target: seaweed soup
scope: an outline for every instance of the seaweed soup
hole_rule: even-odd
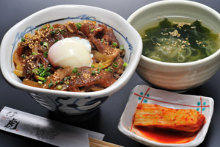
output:
[[[202,59],[209,56],[215,52],[220,48],[220,41],[219,34],[214,32],[210,29],[203,25],[201,21],[196,20],[192,20],[184,18],[172,19],[174,18],[162,18],[157,24],[147,28],[143,28],[140,32],[143,42],[143,55],[152,59],[160,61],[165,62],[179,63],[190,62]]]

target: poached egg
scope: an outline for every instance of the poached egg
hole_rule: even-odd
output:
[[[75,67],[90,66],[91,66],[92,62],[91,46],[89,41],[88,40],[77,37],[73,37],[69,38],[65,38],[61,40],[58,41],[51,46],[48,52],[48,57],[49,61],[53,66],[58,67],[56,66],[64,67],[69,66],[73,68]]]

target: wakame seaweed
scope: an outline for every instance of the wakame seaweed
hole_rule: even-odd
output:
[[[173,23],[166,18],[160,21],[158,26],[154,27],[144,30],[144,34],[142,35],[143,45],[143,55],[156,60],[166,62],[171,62],[178,63],[195,61],[209,56],[215,52],[219,49],[219,36],[217,33],[213,33],[209,28],[203,26],[200,21],[197,20],[192,23],[183,23],[181,22],[177,23]]]

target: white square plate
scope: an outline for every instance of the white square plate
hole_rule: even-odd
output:
[[[118,127],[121,132],[129,137],[134,140],[143,144],[153,146],[181,147],[186,146],[197,146],[202,143],[205,137],[208,130],[208,128],[210,124],[213,112],[214,106],[214,102],[212,98],[202,96],[188,95],[179,94],[166,91],[162,90],[155,89],[145,85],[137,85],[132,91],[124,111],[120,119],[120,121]],[[206,120],[205,124],[204,125],[200,131],[199,131],[194,140],[191,141],[186,143],[177,144],[173,144],[159,143],[142,137],[135,132],[133,130],[132,123],[133,117],[137,107],[138,103],[146,103],[157,104],[161,106],[178,109],[194,109],[200,112],[205,116]]]

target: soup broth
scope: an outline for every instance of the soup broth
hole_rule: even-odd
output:
[[[214,32],[210,29],[206,27],[198,20],[194,21],[186,21],[182,21],[178,18],[177,20],[165,18],[155,25],[141,30],[140,33],[142,37],[143,43],[143,55],[152,59],[164,62],[170,62],[177,63],[190,62],[202,59],[209,56],[215,52],[220,48],[220,41],[219,34]]]

